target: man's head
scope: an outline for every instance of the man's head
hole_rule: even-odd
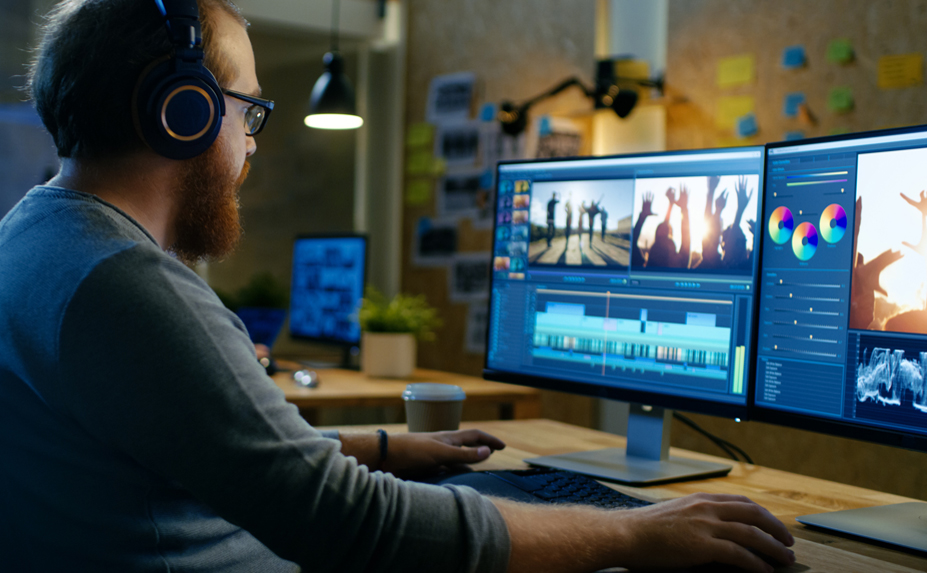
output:
[[[171,53],[172,47],[164,21],[154,0],[63,0],[49,13],[42,40],[28,74],[27,88],[46,127],[53,136],[60,157],[88,160],[114,157],[142,149],[144,145],[136,131],[132,114],[132,96],[142,72],[153,62]],[[245,27],[246,23],[235,6],[226,0],[198,0],[205,51],[205,65],[213,74],[221,87],[228,87],[240,71],[215,41],[216,29],[222,16],[230,16]]]
[[[28,87],[42,120],[54,138],[60,157],[78,162],[112,165],[123,157],[151,153],[138,135],[133,117],[133,95],[140,76],[151,63],[171,53],[172,47],[165,22],[153,0],[64,0],[51,12],[36,58],[30,70]],[[166,196],[171,199],[172,211],[169,225],[170,249],[184,259],[219,258],[232,250],[240,235],[237,192],[248,168],[246,159],[255,149],[254,140],[245,132],[244,117],[250,103],[224,95],[226,111],[218,138],[204,154],[174,164],[176,175]],[[221,88],[256,96],[260,93],[245,20],[229,0],[198,0],[206,65]]]

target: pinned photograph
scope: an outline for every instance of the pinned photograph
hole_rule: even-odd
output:
[[[474,354],[485,354],[488,323],[488,306],[485,304],[474,303],[469,305],[467,320],[465,351]]]
[[[448,265],[457,251],[458,235],[456,222],[452,220],[437,220],[422,216],[419,220],[414,238],[413,251],[413,263],[418,266],[428,267]]]
[[[471,167],[476,165],[479,155],[481,132],[481,121],[464,121],[449,123],[439,124],[436,131],[434,157],[442,157],[448,167]]]
[[[439,215],[443,217],[457,217],[466,216],[475,217],[485,210],[491,211],[491,204],[489,204],[489,191],[481,187],[481,171],[472,169],[464,171],[447,173],[439,182],[438,186],[437,207]]]
[[[449,299],[454,302],[467,302],[485,300],[489,295],[490,273],[491,254],[483,251],[482,253],[460,253],[455,256],[451,264],[450,272],[448,273],[449,283]]]
[[[470,117],[471,106],[476,78],[475,74],[470,72],[463,72],[438,76],[432,79],[429,88],[426,112],[426,122],[437,123],[456,120],[464,120]]]

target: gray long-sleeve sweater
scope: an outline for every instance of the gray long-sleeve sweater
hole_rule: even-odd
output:
[[[37,187],[0,222],[0,569],[12,571],[226,572],[321,571],[504,571],[510,546],[504,522],[493,504],[470,489],[408,483],[368,469],[340,452],[340,443],[307,425],[257,363],[245,328],[196,274],[160,250],[154,239],[125,213],[91,195],[52,187]]]

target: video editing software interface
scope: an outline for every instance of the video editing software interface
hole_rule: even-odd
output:
[[[293,336],[321,341],[355,345],[360,342],[361,332],[357,315],[365,287],[366,241],[365,236],[351,235],[347,236],[328,236],[298,237],[294,243],[290,311],[290,331]]]
[[[551,161],[512,162],[499,164],[487,364],[489,370],[742,406],[746,406],[755,280],[758,262],[753,254],[762,187],[764,147]]]
[[[833,141],[768,148],[758,329],[756,406],[879,429],[927,435],[927,194],[927,129],[889,134],[863,134]]]

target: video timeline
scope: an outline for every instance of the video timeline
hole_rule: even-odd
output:
[[[537,293],[532,352],[535,363],[571,369],[582,367],[605,377],[618,377],[627,372],[639,373],[637,378],[663,383],[742,394],[745,347],[738,346],[731,357],[731,338],[734,306],[731,300],[631,294],[600,293],[539,289]],[[733,368],[733,385],[728,384]]]

